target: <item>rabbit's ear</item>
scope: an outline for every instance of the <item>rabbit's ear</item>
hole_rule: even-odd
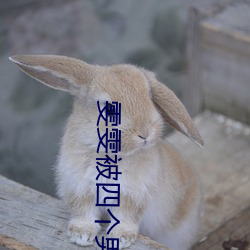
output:
[[[168,124],[174,128],[187,136],[196,142],[199,146],[203,146],[204,144],[203,140],[184,106],[174,93],[167,87],[163,84],[159,82],[151,72],[144,71],[148,80],[149,80],[151,91],[152,99],[155,105],[159,111],[163,118]]]
[[[17,64],[25,73],[48,86],[57,89],[70,92],[73,94],[81,87],[90,84],[93,78],[94,72],[94,67],[82,61],[75,59],[63,56],[47,55],[16,55],[9,58],[12,62]]]

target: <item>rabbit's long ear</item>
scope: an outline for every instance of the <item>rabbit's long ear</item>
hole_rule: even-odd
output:
[[[199,145],[203,147],[204,143],[197,129],[184,106],[174,93],[167,87],[163,84],[159,82],[151,72],[145,71],[144,72],[150,84],[151,89],[152,99],[155,105],[161,114],[163,118],[168,124],[174,128],[187,136],[196,142]]]
[[[94,75],[94,71],[95,67],[88,64],[82,61],[75,59],[63,56],[47,55],[16,55],[9,58],[12,62],[17,64],[25,73],[48,86],[57,89],[73,93],[80,87],[91,83]]]

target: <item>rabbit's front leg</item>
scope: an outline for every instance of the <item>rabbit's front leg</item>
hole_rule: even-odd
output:
[[[121,222],[113,228],[110,232],[109,236],[111,237],[109,238],[119,238],[119,249],[126,248],[128,247],[136,240],[139,228],[139,223],[142,215],[143,209],[144,211],[143,206],[137,203],[130,198],[126,197],[121,197],[121,203],[119,207],[115,208],[112,209],[112,212],[116,219],[117,219]],[[115,220],[111,219],[111,223],[108,229],[106,230],[108,230],[114,225],[115,221]]]
[[[93,245],[95,238],[95,237],[99,232],[101,228],[99,224],[94,222],[96,221],[95,220],[98,216],[98,211],[95,206],[94,197],[88,196],[90,197],[85,197],[81,199],[77,198],[73,200],[71,196],[71,200],[70,204],[71,212],[71,218],[69,222],[68,229],[68,236],[70,237],[70,241],[77,244],[82,246],[86,246]]]

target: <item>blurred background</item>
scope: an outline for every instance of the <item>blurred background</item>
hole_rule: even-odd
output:
[[[40,0],[1,0],[0,5],[0,80],[1,84],[0,97],[0,170],[3,175],[49,194],[54,194],[54,190],[52,166],[55,162],[59,144],[63,131],[63,127],[71,109],[72,99],[70,95],[46,87],[22,73],[14,64],[8,61],[9,56],[15,54],[55,54],[71,56],[84,60],[89,63],[103,64],[132,63],[145,67],[156,72],[159,79],[167,83],[181,98],[181,78],[185,70],[184,53],[185,28],[188,6],[195,1],[189,0],[168,1],[164,0],[64,0]]]
[[[187,29],[188,10],[191,5],[207,1],[198,0],[90,0],[1,0],[0,5],[0,141],[0,174],[10,178],[46,193],[54,195],[55,193],[52,169],[55,161],[66,118],[70,113],[73,98],[69,95],[46,87],[27,76],[8,60],[9,56],[15,54],[54,54],[65,55],[82,59],[89,63],[102,64],[132,63],[146,68],[155,72],[158,79],[167,84],[182,100],[185,92],[185,77],[187,70],[185,49]]]
[[[180,133],[169,134],[167,140],[177,148],[190,165],[196,169],[202,184],[204,204],[201,228],[199,234],[200,240],[194,250],[240,248],[231,241],[229,248],[225,245],[229,239],[244,240],[246,244],[250,244],[250,122],[250,0],[78,0],[0,0],[0,174],[48,194],[55,196],[54,176],[53,169],[63,133],[65,122],[71,111],[73,98],[68,94],[51,89],[27,76],[7,58],[14,54],[56,54],[69,56],[81,59],[89,63],[104,65],[131,63],[144,67],[155,72],[158,79],[171,88],[183,102],[190,114],[195,118],[195,122],[205,142],[205,146],[202,150]],[[0,182],[0,189],[13,193],[14,201],[17,195],[25,195],[28,190],[19,193],[4,185]]]

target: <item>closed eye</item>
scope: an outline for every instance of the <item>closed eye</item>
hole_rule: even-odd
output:
[[[112,116],[115,115],[116,110],[115,109],[116,106],[110,103],[108,103],[107,110],[107,114],[108,116]]]

